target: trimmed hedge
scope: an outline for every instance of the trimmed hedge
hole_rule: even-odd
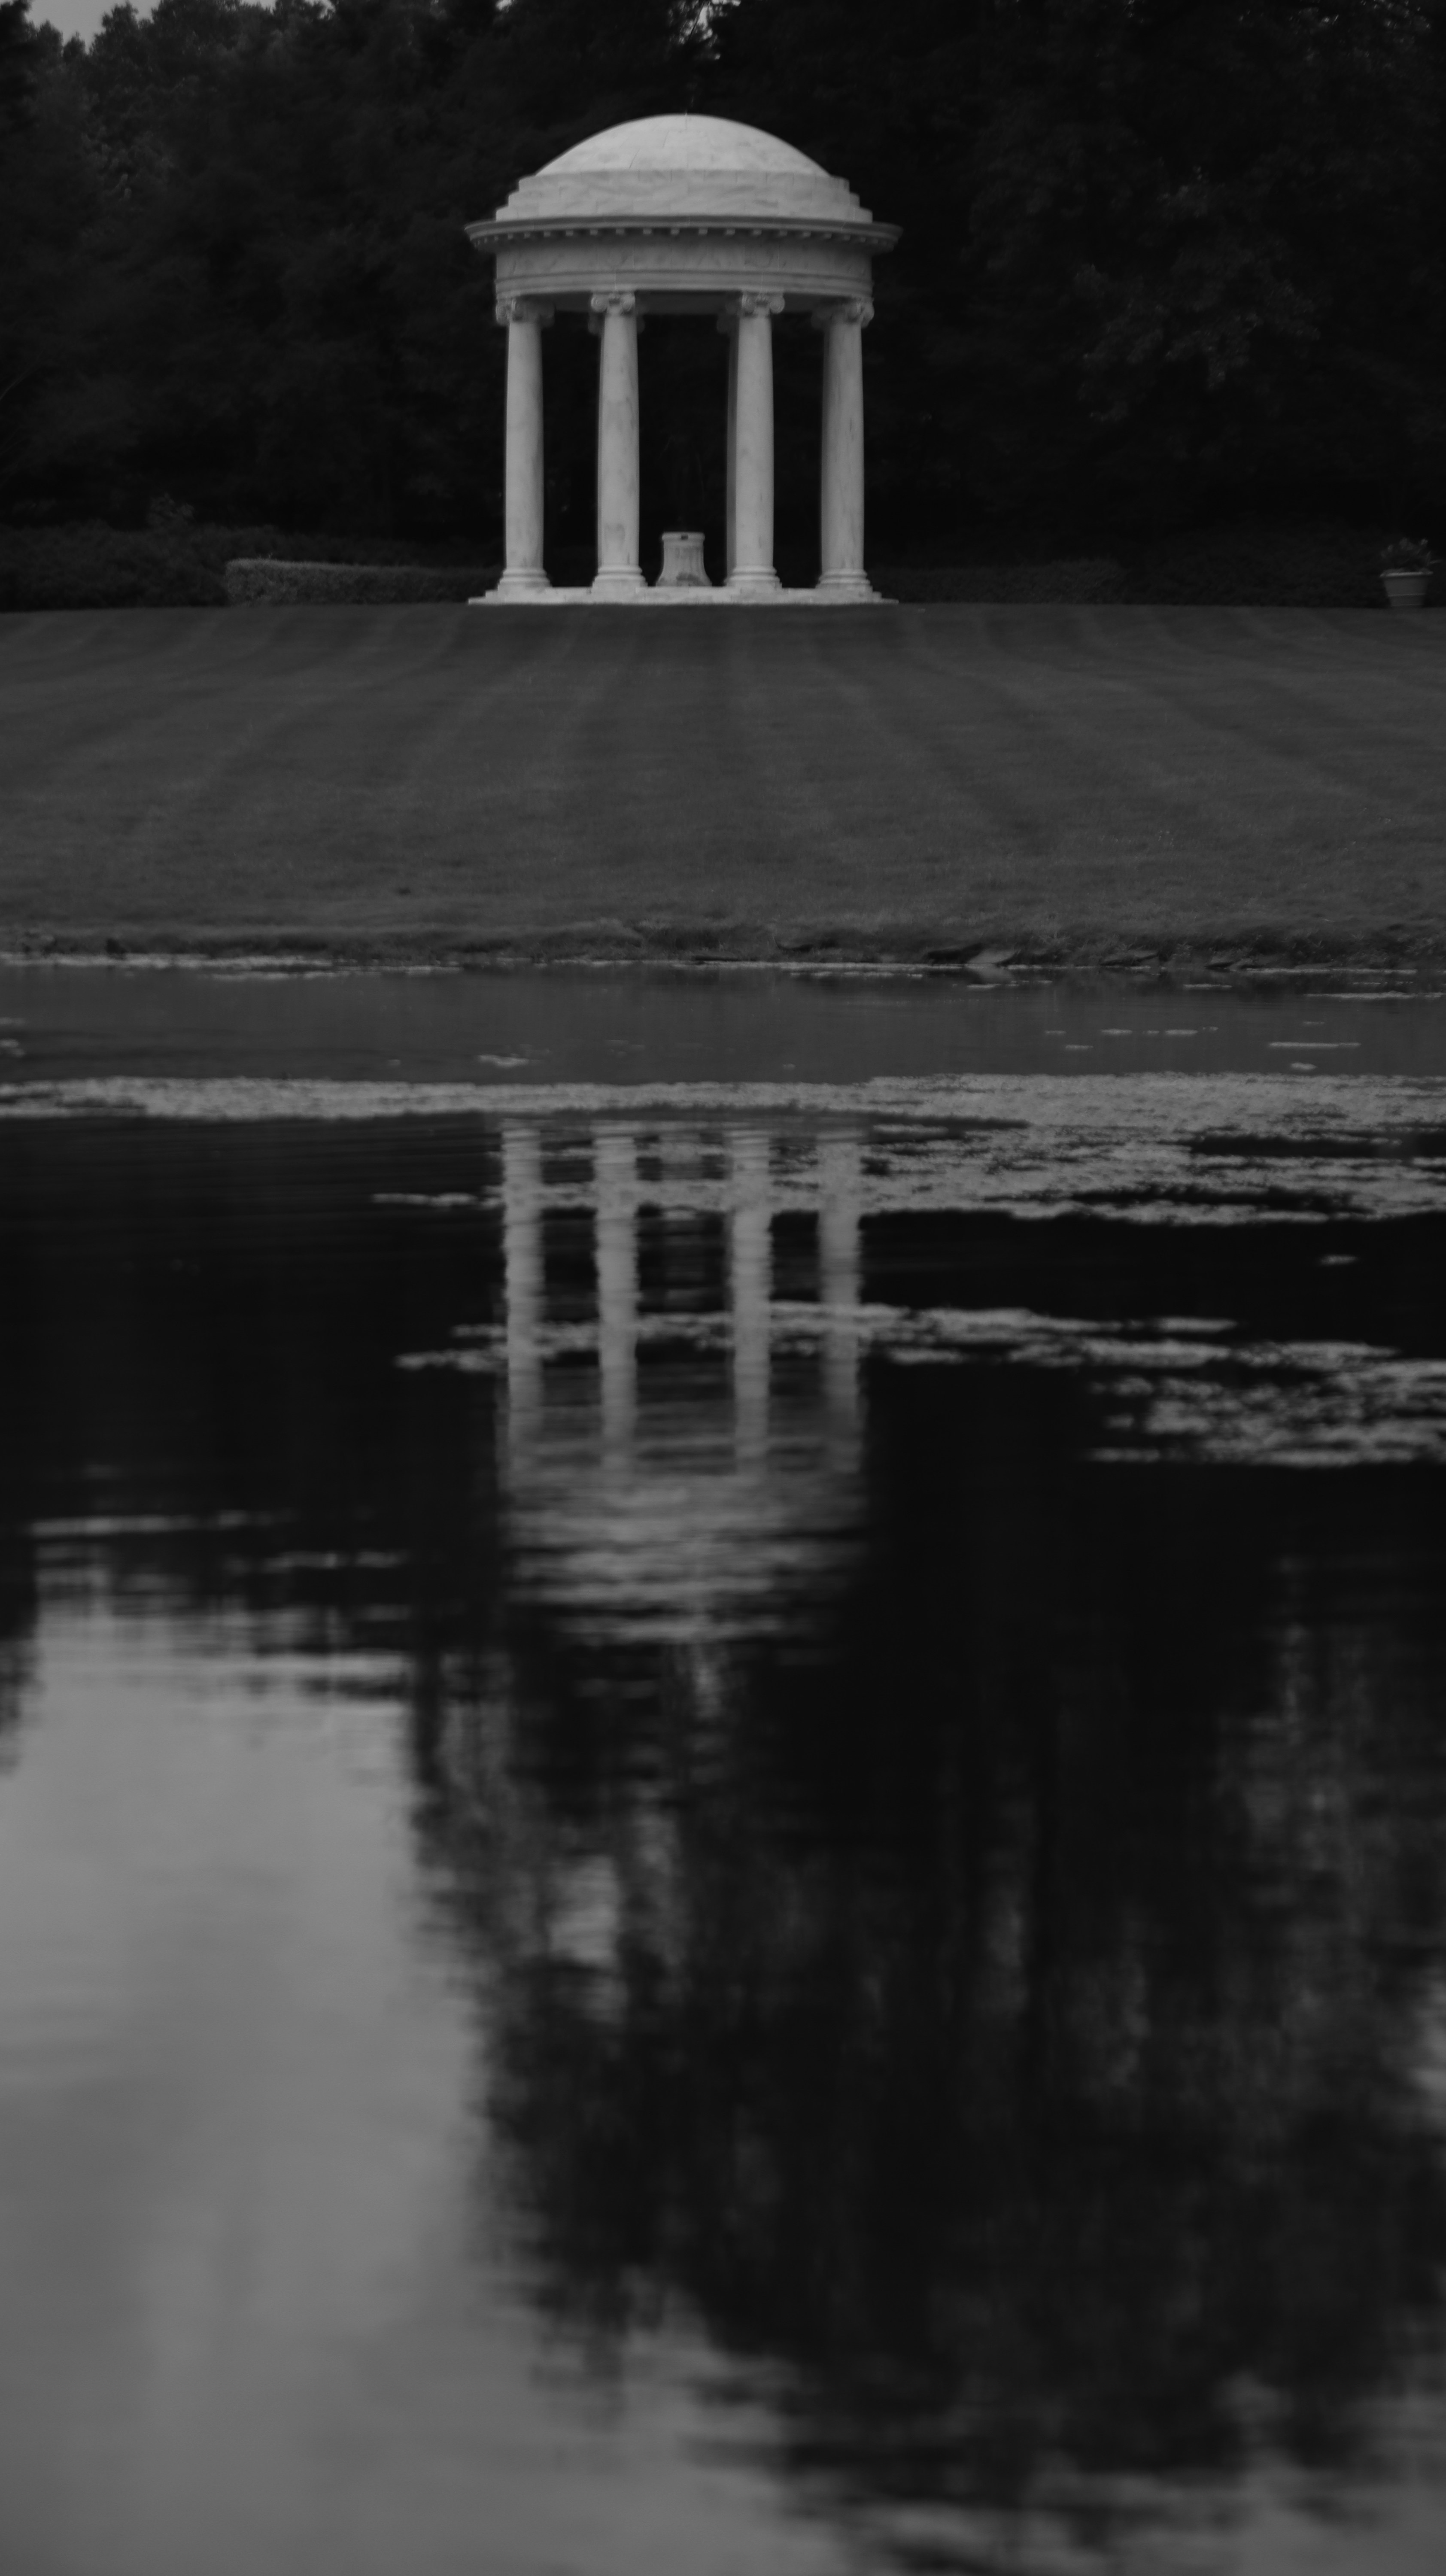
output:
[[[1060,560],[1035,564],[939,566],[873,566],[869,573],[876,589],[889,598],[908,604],[963,602],[983,604],[1085,604],[1124,598],[1124,568],[1111,557]]]
[[[210,565],[195,545],[155,531],[120,531],[98,523],[23,531],[0,528],[0,610],[222,605],[225,597],[220,564]]]
[[[1358,528],[1329,524],[1282,526],[1245,520],[1231,525],[1185,533],[1130,550],[1124,596],[1141,604],[1382,608],[1386,604],[1379,579],[1380,537]]]
[[[1378,563],[1383,533],[1338,522],[1284,524],[1246,519],[1122,547],[1122,560],[1095,558],[1027,564],[881,565],[872,569],[877,588],[905,602],[938,601],[1068,603],[1119,600],[1134,604],[1384,608]]]
[[[269,525],[238,527],[197,523],[186,506],[164,498],[152,504],[145,529],[123,530],[98,521],[37,528],[0,526],[0,610],[224,605],[227,599],[226,566],[236,560],[276,559],[355,568],[359,565],[417,572],[419,556],[426,559],[425,579],[440,566],[445,589],[404,590],[405,597],[464,597],[498,575],[458,561],[462,547],[422,547],[399,540],[288,533]]]
[[[255,557],[230,560],[225,567],[224,595],[229,605],[365,605],[463,602],[496,585],[501,573],[496,565],[473,567],[332,563]]]
[[[271,526],[227,527],[195,523],[186,507],[164,498],[153,504],[144,530],[123,530],[95,522],[44,528],[0,527],[0,610],[218,605],[251,601],[374,604],[461,601],[495,585],[500,568],[456,561],[466,545],[429,547],[398,540],[284,532]],[[1385,608],[1377,567],[1383,532],[1334,523],[1290,526],[1247,520],[1121,548],[1122,562],[1102,555],[1031,563],[881,563],[872,569],[877,588],[902,602],[1085,604],[1115,600],[1155,604]],[[550,564],[554,579],[590,581],[591,550],[578,549]],[[813,566],[803,560],[779,568],[801,584],[811,580]]]

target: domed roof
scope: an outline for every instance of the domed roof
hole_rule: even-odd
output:
[[[556,174],[656,172],[741,173],[824,176],[820,165],[768,132],[730,120],[682,113],[632,120],[600,132],[547,164],[538,176]]]
[[[467,226],[473,244],[499,255],[498,286],[516,293],[525,268],[527,292],[572,298],[595,286],[600,262],[612,283],[625,282],[655,298],[664,293],[735,293],[756,285],[794,297],[868,293],[868,256],[893,245],[897,228],[876,224],[846,182],[772,134],[731,120],[682,113],[631,120],[594,135],[520,181],[490,221]]]

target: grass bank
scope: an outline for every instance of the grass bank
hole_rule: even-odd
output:
[[[439,608],[68,611],[0,618],[0,943],[12,950],[313,951],[359,959],[668,955],[962,960],[985,949],[1059,966],[1328,958],[1387,963],[1446,958],[1446,617],[1280,609],[952,606],[885,611],[509,612]]]

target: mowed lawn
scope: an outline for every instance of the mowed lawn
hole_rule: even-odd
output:
[[[0,616],[0,937],[210,946],[320,942],[361,951],[650,942],[755,953],[836,942],[864,953],[979,940],[1102,947],[1327,939],[1332,945],[1446,945],[1446,616],[1263,610],[961,606],[867,611],[507,611],[440,608],[78,612]]]

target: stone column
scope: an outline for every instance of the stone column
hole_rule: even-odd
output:
[[[598,423],[598,566],[591,595],[601,601],[632,598],[645,587],[639,564],[639,422],[636,297],[632,292],[617,290],[592,295],[592,311],[602,317]]]
[[[773,565],[774,507],[774,451],[772,317],[783,310],[782,294],[743,293],[737,301],[735,419],[733,441],[735,558],[729,574],[728,589],[743,596],[764,598],[777,593],[781,585]]]
[[[821,484],[821,577],[817,588],[825,597],[871,599],[875,596],[864,569],[864,431],[861,333],[874,311],[867,299],[853,299],[829,308],[815,317],[824,337]]]
[[[736,559],[736,457],[738,341],[736,312],[727,309],[718,320],[717,329],[728,339],[726,425],[725,579],[731,576]]]
[[[519,295],[502,295],[496,303],[496,320],[508,328],[505,470],[505,569],[495,597],[514,599],[547,591],[551,587],[543,567],[544,499],[544,452],[541,329],[553,319],[551,304]]]

